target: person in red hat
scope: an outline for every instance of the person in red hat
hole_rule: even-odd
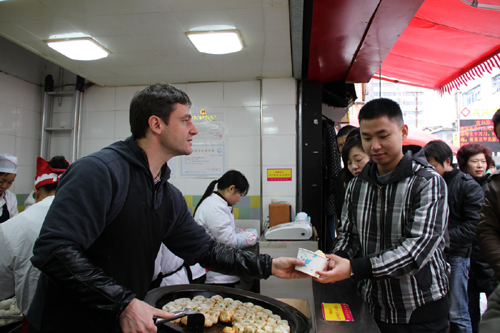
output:
[[[31,264],[30,259],[32,255],[34,242],[38,236],[48,210],[52,203],[61,174],[68,168],[69,162],[62,156],[55,156],[48,162],[41,157],[37,157],[37,172],[34,186],[36,203],[21,213],[0,225],[0,301],[15,295],[17,300],[17,305],[25,316],[35,292],[40,271]]]

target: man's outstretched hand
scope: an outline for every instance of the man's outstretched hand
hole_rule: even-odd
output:
[[[272,260],[272,275],[276,276],[276,277],[285,279],[306,278],[312,277],[308,275],[299,271],[295,270],[295,265],[303,266],[305,262],[301,260],[296,258],[280,257],[281,258],[276,258]]]

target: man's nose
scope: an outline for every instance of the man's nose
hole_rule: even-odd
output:
[[[193,123],[192,129],[191,127],[190,134],[193,135],[197,135],[198,133],[198,131],[195,125]]]

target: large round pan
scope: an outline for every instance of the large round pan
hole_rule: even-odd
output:
[[[275,299],[245,290],[209,285],[200,285],[193,284],[189,285],[181,285],[162,287],[151,290],[145,297],[145,302],[157,308],[161,308],[167,303],[176,299],[185,297],[192,298],[197,295],[201,295],[207,298],[215,295],[219,295],[225,298],[229,297],[244,302],[250,302],[270,310],[284,319],[288,320],[291,333],[309,333],[310,329],[308,319],[300,311],[289,305]],[[206,331],[210,333],[215,332],[220,332],[224,326]]]

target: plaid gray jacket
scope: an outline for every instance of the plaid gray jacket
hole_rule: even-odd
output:
[[[336,243],[333,252],[350,259],[355,279],[362,295],[369,306],[375,319],[390,323],[409,323],[412,312],[418,307],[445,297],[448,292],[448,276],[450,269],[444,257],[444,232],[447,227],[448,211],[446,183],[428,163],[422,151],[414,152],[408,150],[399,164],[385,184],[377,183],[376,164],[371,161],[365,166],[361,174],[348,184]]]

